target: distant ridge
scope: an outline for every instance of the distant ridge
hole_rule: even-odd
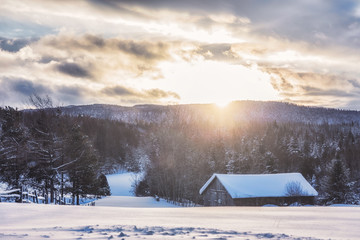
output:
[[[235,121],[235,122],[252,121],[273,122],[275,121],[284,123],[291,122],[321,124],[325,123],[330,124],[339,124],[360,123],[360,111],[345,110],[317,107],[300,106],[295,104],[283,102],[245,101],[237,101],[230,103],[226,108],[222,109],[213,104],[203,104],[165,105],[154,105],[150,104],[136,105],[132,107],[128,107],[115,105],[99,104],[72,106],[61,107],[63,114],[74,116],[82,115],[96,118],[100,118],[121,121],[128,123],[144,122],[149,123],[166,121],[175,117],[183,117],[187,119],[213,119],[217,114]]]

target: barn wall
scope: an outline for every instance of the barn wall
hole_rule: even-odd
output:
[[[204,192],[203,194],[204,204],[206,206],[234,206],[234,202],[230,195],[229,194],[217,178],[216,177]]]
[[[292,204],[296,202],[305,205],[307,204],[312,205],[315,203],[315,198],[312,196],[301,196],[297,197],[271,197],[251,198],[244,198],[234,199],[233,201],[235,206],[262,206],[268,204],[272,204],[281,206],[288,205]]]

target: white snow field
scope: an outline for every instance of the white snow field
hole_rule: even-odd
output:
[[[107,180],[110,187],[112,196],[133,196],[132,189],[133,180],[141,175],[129,172],[124,172],[122,173],[121,173],[106,175]]]
[[[113,207],[67,206],[7,203],[0,203],[0,239],[42,239],[46,238],[55,239],[230,239],[309,239],[360,239],[360,207],[205,207],[183,208],[135,208]]]
[[[167,202],[163,199],[160,199],[160,201],[156,201],[155,198],[151,197],[145,197],[123,196],[110,196],[105,198],[101,199],[95,201],[95,206],[119,207],[123,207],[142,208],[160,208],[176,207],[176,206]]]
[[[317,239],[360,239],[360,207],[197,207],[189,208],[177,207],[163,200],[157,201],[151,197],[140,198],[131,196],[131,187],[134,177],[132,173],[124,173],[107,176],[113,196],[97,200],[94,207],[90,206],[67,206],[35,204],[0,203],[0,239],[143,239],[230,239],[247,239],[251,240],[260,239],[310,240]]]

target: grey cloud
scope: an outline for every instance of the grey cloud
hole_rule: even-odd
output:
[[[354,80],[344,80],[345,77],[340,75],[323,74],[307,72],[296,72],[296,70],[282,69],[279,68],[275,69],[269,69],[265,69],[272,76],[271,81],[274,88],[278,91],[280,95],[286,98],[285,100],[296,103],[300,103],[312,105],[325,106],[344,106],[348,103],[360,97],[360,91],[356,86],[357,82]],[[336,102],[331,103],[333,100]]]
[[[203,45],[198,48],[197,53],[202,55],[206,57],[204,58],[210,59],[223,60],[227,60],[232,59],[234,58],[232,54],[231,53],[231,44],[212,44],[208,45]]]
[[[278,92],[282,93],[286,92],[291,91],[289,92],[293,91],[294,87],[290,82],[288,79],[290,74],[288,70],[281,69],[269,68],[270,69],[265,69],[265,71],[271,74],[272,74],[276,75],[271,78],[271,83],[275,90],[280,91]]]
[[[354,97],[359,95],[352,93],[348,93],[348,92],[336,89],[324,89],[313,87],[305,86],[301,88],[304,90],[304,95],[309,96],[324,96],[343,97]]]
[[[50,56],[42,56],[40,60],[39,59],[39,63],[46,64],[51,62],[52,61],[60,61],[60,59],[56,57]]]
[[[29,80],[18,78],[8,78],[4,80],[7,81],[9,85],[10,89],[11,89],[14,91],[26,96],[29,96],[34,93],[40,93],[38,94],[46,93],[50,92],[50,89],[43,85],[35,83]]]
[[[159,59],[163,59],[167,55],[166,50],[167,52],[167,46],[164,44],[160,42],[153,44],[154,43],[145,42],[141,42],[129,41],[123,40],[125,41],[119,41],[117,47],[121,50],[126,53],[139,57],[150,60]]]
[[[106,95],[115,96],[134,96],[139,95],[132,90],[126,88],[122,86],[116,86],[114,87],[108,87],[103,89],[102,92],[106,94]]]
[[[352,86],[356,88],[360,88],[360,83],[358,81],[354,80],[348,80],[348,81]]]
[[[72,35],[64,36],[49,36],[42,39],[40,43],[52,48],[71,51],[74,50],[82,50],[89,53],[99,51],[123,52],[131,55],[149,60],[163,59],[169,57],[168,51],[169,47],[170,47],[168,43],[164,43],[160,41],[155,42],[149,41],[143,41],[127,40],[119,38],[105,38],[100,36],[88,34],[81,36],[70,36]]]
[[[78,77],[82,78],[91,77],[91,76],[90,72],[86,69],[75,63],[70,63],[64,62],[66,63],[61,63],[56,66],[56,69],[61,72],[65,74],[69,75],[73,77]]]
[[[102,37],[94,35],[87,34],[84,38],[90,43],[92,43],[90,44],[98,47],[101,48],[105,46],[105,41]]]
[[[83,50],[91,52],[97,50],[102,50],[102,49],[106,44],[107,40],[102,37],[95,35],[88,34],[80,36],[66,35],[57,35],[47,36],[41,39],[39,43],[52,48],[64,50]]]
[[[0,37],[0,49],[10,52],[16,52],[18,51],[29,44],[35,40],[31,39],[9,39]]]
[[[106,0],[90,0],[90,2],[106,7],[110,8],[125,9],[124,6],[142,6],[154,9],[170,9],[186,11],[192,11],[192,9],[203,11],[228,9],[232,7],[228,5],[233,1],[229,1],[225,0],[223,1],[211,0],[199,0],[195,1],[191,0],[173,1],[163,0],[150,0],[152,1],[144,0],[122,0],[118,1]]]
[[[160,41],[143,41],[127,40],[119,38],[107,38],[95,35],[84,35],[76,36],[63,34],[58,36],[46,36],[33,45],[38,49],[42,56],[39,62],[45,64],[52,62],[50,61],[62,62],[54,66],[55,70],[73,77],[86,78],[96,81],[101,81],[102,77],[110,71],[115,71],[122,70],[133,76],[144,76],[154,80],[162,78],[163,74],[157,64],[161,61],[171,60],[172,58],[170,51],[177,46],[177,42],[170,42],[164,43]],[[68,58],[75,62],[68,62]],[[44,47],[47,51],[43,51]]]
[[[115,97],[121,97],[130,98],[134,99],[138,99],[137,102],[139,102],[142,100],[148,100],[152,101],[155,100],[171,98],[176,99],[180,99],[180,97],[177,93],[170,91],[166,91],[159,89],[154,89],[144,90],[140,91],[125,87],[117,85],[117,86],[108,87],[104,88],[101,92],[106,95],[108,96]]]
[[[164,91],[160,89],[152,89],[145,91],[145,93],[152,98],[160,99],[163,98],[168,98],[170,97],[176,99],[180,99],[180,97],[177,93],[170,91]]]

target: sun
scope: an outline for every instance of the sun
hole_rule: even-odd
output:
[[[163,63],[159,66],[162,68],[163,79],[157,80],[157,88],[161,88],[178,93],[181,98],[178,102],[186,104],[196,103],[200,104],[213,103],[220,108],[224,108],[230,103],[234,101],[247,100],[261,100],[266,101],[279,99],[278,94],[271,84],[271,79],[269,74],[263,72],[255,66],[250,68],[240,65],[218,62],[201,59],[193,63],[183,62]]]
[[[231,101],[227,100],[220,100],[216,102],[215,101],[215,105],[220,108],[224,108],[228,106]]]

